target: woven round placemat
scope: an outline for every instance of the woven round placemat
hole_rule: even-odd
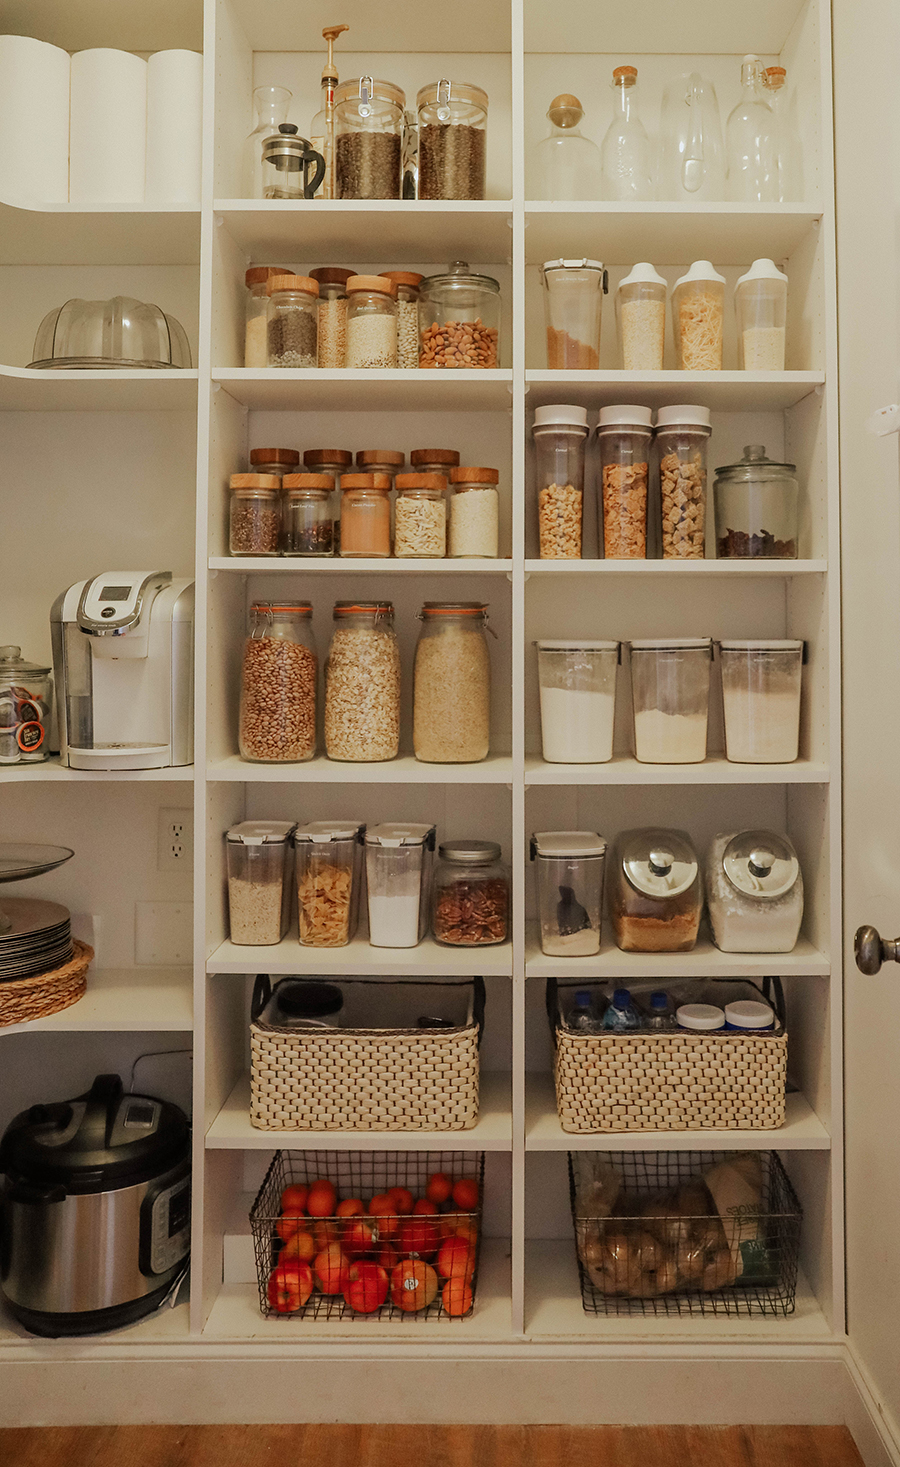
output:
[[[73,943],[74,953],[68,963],[47,973],[0,983],[0,1028],[44,1017],[69,1007],[83,997],[86,989],[86,973],[95,953],[91,947],[75,939]]]

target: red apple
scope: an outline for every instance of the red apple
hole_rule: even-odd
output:
[[[452,1181],[445,1173],[435,1173],[428,1180],[425,1192],[425,1198],[439,1206],[449,1200],[452,1192]]]
[[[390,1278],[390,1292],[393,1303],[404,1312],[413,1312],[427,1307],[436,1296],[438,1288],[438,1279],[434,1269],[421,1260],[408,1259],[399,1263],[392,1272]]]
[[[313,1265],[316,1284],[322,1293],[331,1295],[343,1292],[349,1280],[349,1263],[338,1244],[332,1243],[316,1256]]]
[[[321,1218],[334,1216],[337,1199],[336,1191],[332,1183],[326,1180],[318,1180],[311,1185],[307,1201],[307,1210],[310,1215]]]
[[[361,1199],[352,1198],[344,1200],[337,1204],[336,1210],[333,1216],[340,1217],[362,1216],[365,1212],[364,1204]]]
[[[332,1221],[317,1221],[312,1229],[317,1252],[321,1251],[330,1245],[340,1241],[340,1224]]]
[[[399,1254],[392,1243],[382,1243],[375,1249],[374,1260],[390,1274],[400,1260]]]
[[[379,1239],[384,1240],[392,1237],[398,1232],[400,1225],[400,1220],[389,1194],[379,1194],[372,1198],[369,1207],[369,1214],[377,1223],[377,1232]]]
[[[473,1291],[468,1281],[461,1277],[454,1277],[445,1283],[442,1293],[442,1304],[444,1309],[449,1315],[460,1316],[468,1313],[472,1306],[473,1300]]]
[[[414,1200],[411,1192],[405,1188],[397,1186],[389,1189],[388,1195],[391,1199],[395,1211],[402,1215],[408,1215],[412,1213]]]
[[[379,1309],[384,1303],[388,1295],[389,1281],[387,1272],[376,1263],[364,1261],[352,1264],[349,1271],[349,1280],[343,1292],[345,1301],[352,1310],[362,1313],[372,1313]]]
[[[267,1292],[270,1306],[281,1314],[295,1312],[304,1306],[313,1292],[313,1273],[308,1264],[295,1260],[291,1260],[285,1263],[278,1263],[269,1276]]]
[[[438,1216],[438,1208],[433,1202],[425,1198],[416,1201],[413,1210],[413,1215],[434,1216]]]
[[[415,1255],[427,1258],[434,1254],[440,1241],[439,1228],[428,1217],[420,1217],[404,1223],[400,1230],[398,1246],[401,1255]]]
[[[454,1204],[461,1210],[471,1212],[477,1208],[479,1199],[479,1187],[477,1182],[472,1179],[464,1178],[459,1180],[454,1184],[452,1194]]]
[[[353,1219],[345,1226],[341,1240],[341,1245],[347,1256],[352,1258],[359,1257],[372,1251],[376,1242],[376,1236],[372,1226],[361,1220]]]
[[[283,1263],[291,1259],[296,1259],[301,1262],[310,1263],[316,1255],[316,1246],[312,1233],[304,1229],[298,1231],[287,1239],[278,1256],[278,1262]]]
[[[468,1283],[474,1270],[474,1254],[466,1239],[459,1237],[452,1237],[444,1241],[439,1250],[436,1262],[438,1272],[444,1278],[462,1277]]]
[[[280,1204],[283,1213],[297,1214],[305,1212],[309,1189],[307,1185],[301,1184],[291,1184],[282,1191]]]

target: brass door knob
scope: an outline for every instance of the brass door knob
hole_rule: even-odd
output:
[[[855,960],[860,971],[869,976],[876,976],[884,962],[900,962],[900,939],[882,939],[875,926],[866,925],[859,928],[855,934],[854,943]]]

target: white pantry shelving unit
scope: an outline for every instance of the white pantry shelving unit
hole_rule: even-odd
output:
[[[143,50],[202,43],[205,56],[204,194],[196,209],[23,210],[0,202],[0,420],[4,540],[0,635],[33,659],[49,653],[49,604],[72,581],[124,561],[197,576],[196,763],[193,769],[102,779],[48,766],[0,771],[0,835],[72,844],[76,860],[28,887],[93,918],[98,956],[86,1000],[53,1020],[1,1032],[0,1124],[27,1102],[78,1091],[98,1069],[127,1068],[140,1052],[193,1046],[194,1244],[190,1302],[98,1344],[108,1362],[137,1344],[155,1362],[228,1348],[364,1362],[425,1348],[430,1360],[475,1358],[484,1347],[509,1347],[515,1360],[591,1359],[638,1347],[681,1355],[686,1344],[778,1361],[793,1349],[832,1351],[844,1339],[841,1114],[841,929],[839,576],[835,279],[829,0],[704,1],[614,0],[401,0],[388,10],[346,0],[339,63],[344,78],[372,69],[408,90],[447,73],[482,83],[490,93],[487,201],[473,204],[355,203],[267,204],[235,197],[254,84],[291,86],[302,132],[318,105],[321,14],[305,0],[83,0],[9,0],[2,23],[74,49],[100,44]],[[454,1327],[399,1330],[264,1321],[258,1313],[248,1239],[247,1208],[275,1146],[411,1148],[410,1135],[262,1134],[248,1126],[247,997],[257,965],[274,973],[485,974],[488,992],[482,1115],[477,1129],[445,1144],[487,1149],[486,1258],[474,1318]],[[563,1152],[587,1145],[608,1149],[768,1146],[780,1150],[805,1208],[802,1287],[791,1319],[588,1318],[578,1296]],[[764,975],[776,969],[786,977],[795,1083],[783,1132],[565,1137],[554,1111],[543,989],[547,976]],[[537,560],[537,512],[529,446],[532,408],[559,400],[585,404],[703,402],[714,412],[710,465],[732,461],[750,441],[800,465],[803,558],[793,563],[622,563],[596,559],[596,523],[588,516],[584,561],[555,564]],[[440,836],[495,836],[514,872],[513,942],[477,955],[424,944],[411,951],[376,950],[361,937],[345,950],[317,954],[290,939],[255,956],[227,941],[221,832],[241,817],[312,819],[343,814],[436,821]],[[598,958],[555,964],[538,951],[526,843],[531,829],[589,826],[607,835],[644,822],[686,827],[702,850],[717,830],[769,824],[786,829],[800,851],[808,896],[803,938],[785,960],[719,954],[705,938],[693,954],[650,961],[606,946]],[[631,758],[623,683],[615,760],[605,767],[548,766],[541,761],[534,638],[585,635],[623,638],[685,634],[798,637],[809,642],[800,761],[768,770],[727,764],[716,717],[708,762],[680,769],[639,765]],[[528,167],[551,96],[572,90],[588,102],[587,130],[599,140],[608,120],[600,79],[624,59],[638,63],[650,131],[668,75],[696,66],[716,82],[723,119],[737,100],[741,55],[750,50],[786,65],[804,135],[807,200],[778,206],[562,204],[531,199]],[[429,563],[233,560],[226,555],[226,481],[258,443],[313,447],[325,442],[356,448],[447,445],[501,470],[501,561]],[[456,373],[249,371],[242,368],[244,271],[249,263],[432,269],[460,255],[502,282],[502,364],[496,371]],[[237,671],[249,599],[268,594],[309,596],[321,655],[328,644],[331,603],[349,595],[394,600],[406,688],[403,757],[389,765],[248,766],[236,756]],[[585,254],[608,263],[611,289],[636,260],[650,258],[671,282],[694,258],[711,258],[731,282],[759,254],[776,258],[791,277],[787,372],[777,374],[615,371],[612,309],[607,305],[598,372],[547,372],[537,267],[545,257]],[[408,736],[412,654],[420,602],[445,595],[488,601],[493,629],[493,754],[482,766],[446,768],[416,764]],[[158,301],[187,325],[197,364],[192,373],[33,373],[24,368],[41,315],[70,294],[107,295],[121,289]],[[182,903],[194,896],[193,1021],[184,960],[156,970],[135,963],[133,907],[143,901]],[[193,805],[194,873],[157,869],[158,810]],[[0,1358],[66,1359],[81,1346],[31,1340],[0,1319]],[[735,363],[733,325],[728,324],[726,363]]]

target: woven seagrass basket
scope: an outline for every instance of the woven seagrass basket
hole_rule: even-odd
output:
[[[74,954],[67,964],[47,973],[0,983],[0,1028],[44,1017],[67,1008],[82,998],[86,990],[86,974],[94,955],[92,947],[73,939]]]
[[[449,983],[341,979],[335,985],[345,992],[362,990],[374,1009],[397,1012],[398,1006],[413,1014],[412,1024],[388,1027],[291,1028],[261,1022],[259,1017],[273,990],[263,974],[258,980],[251,1015],[251,1124],[259,1129],[329,1131],[352,1130],[465,1130],[476,1126],[479,1108],[479,1048],[484,1016],[484,986],[482,978]],[[463,1021],[449,1028],[418,1028],[414,1014],[440,1009],[439,994],[451,990],[458,1010],[462,999]]]

